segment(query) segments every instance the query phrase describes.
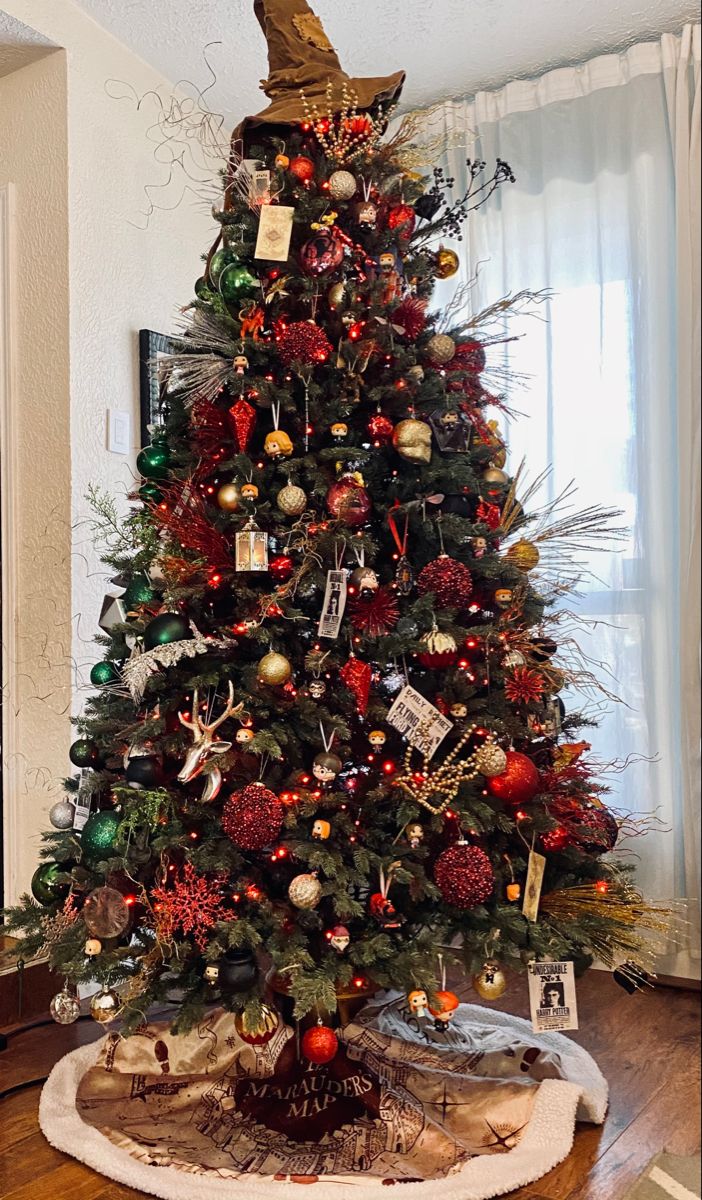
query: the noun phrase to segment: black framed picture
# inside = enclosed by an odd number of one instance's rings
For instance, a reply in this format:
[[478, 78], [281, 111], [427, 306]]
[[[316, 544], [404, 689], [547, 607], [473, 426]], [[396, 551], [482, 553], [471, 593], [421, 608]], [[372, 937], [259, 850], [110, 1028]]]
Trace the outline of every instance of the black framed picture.
[[151, 436], [149, 426], [163, 425], [169, 416], [169, 380], [159, 378], [157, 363], [160, 356], [172, 353], [179, 348], [180, 342], [168, 336], [149, 329], [141, 329], [139, 333], [140, 387], [140, 425], [141, 447], [150, 444]]

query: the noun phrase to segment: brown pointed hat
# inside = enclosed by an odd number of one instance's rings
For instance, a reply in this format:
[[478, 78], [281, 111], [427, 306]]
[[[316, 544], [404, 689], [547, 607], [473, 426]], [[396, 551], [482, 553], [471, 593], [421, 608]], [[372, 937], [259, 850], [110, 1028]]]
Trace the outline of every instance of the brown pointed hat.
[[327, 87], [330, 81], [334, 88], [334, 99], [340, 98], [342, 84], [346, 83], [360, 109], [368, 109], [380, 102], [391, 103], [398, 98], [405, 79], [403, 70], [381, 78], [351, 78], [344, 71], [319, 19], [304, 0], [254, 0], [254, 10], [268, 42], [269, 76], [261, 85], [271, 104], [260, 113], [245, 118], [234, 135], [250, 141], [253, 133], [266, 127], [293, 125], [305, 120], [305, 115], [300, 94], [302, 88], [309, 103], [325, 108]]

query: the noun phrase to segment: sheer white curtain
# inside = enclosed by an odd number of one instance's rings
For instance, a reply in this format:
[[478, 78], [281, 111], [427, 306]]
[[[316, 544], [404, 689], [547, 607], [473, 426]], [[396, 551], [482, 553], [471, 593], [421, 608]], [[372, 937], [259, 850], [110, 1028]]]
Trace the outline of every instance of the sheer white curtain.
[[508, 160], [518, 178], [471, 218], [466, 241], [459, 245], [466, 280], [478, 274], [470, 296], [474, 311], [510, 292], [547, 288], [556, 293], [539, 314], [547, 320], [527, 318], [505, 352], [511, 370], [528, 378], [512, 405], [527, 414], [508, 430], [513, 466], [525, 455], [532, 472], [553, 463], [552, 493], [576, 477], [581, 505], [598, 502], [623, 508], [632, 533], [621, 553], [598, 555], [576, 609], [599, 624], [580, 640], [584, 650], [610, 672], [610, 685], [624, 702], [609, 707], [592, 739], [597, 756], [607, 761], [632, 754], [657, 757], [657, 762], [639, 761], [614, 780], [613, 805], [638, 813], [657, 811], [670, 830], [634, 842], [641, 886], [652, 896], [690, 898], [693, 924], [688, 944], [660, 964], [662, 972], [699, 976], [699, 923], [695, 924], [700, 887], [699, 704], [699, 210], [700, 30], [689, 26], [682, 34], [507, 87], [446, 105], [442, 114], [453, 145], [443, 164], [459, 190], [466, 181], [465, 157]]

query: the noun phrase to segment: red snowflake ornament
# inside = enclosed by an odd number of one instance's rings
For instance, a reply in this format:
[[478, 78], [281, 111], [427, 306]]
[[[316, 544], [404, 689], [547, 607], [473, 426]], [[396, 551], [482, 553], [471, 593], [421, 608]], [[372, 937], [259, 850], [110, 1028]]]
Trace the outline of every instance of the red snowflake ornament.
[[220, 878], [211, 879], [197, 874], [192, 864], [186, 861], [181, 877], [168, 887], [159, 886], [152, 890], [152, 901], [158, 935], [161, 940], [171, 940], [176, 930], [180, 929], [184, 936], [192, 935], [195, 943], [201, 951], [205, 949], [208, 939], [208, 932], [218, 921], [230, 919], [230, 915], [222, 906], [222, 882]]

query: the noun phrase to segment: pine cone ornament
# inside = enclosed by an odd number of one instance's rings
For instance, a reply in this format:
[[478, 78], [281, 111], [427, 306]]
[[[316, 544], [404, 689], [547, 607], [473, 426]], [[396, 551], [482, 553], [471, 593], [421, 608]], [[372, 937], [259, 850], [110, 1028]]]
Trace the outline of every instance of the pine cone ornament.
[[468, 910], [487, 901], [494, 892], [494, 873], [488, 855], [478, 847], [459, 842], [442, 852], [434, 865], [434, 878], [445, 902], [458, 908]]
[[261, 850], [272, 843], [279, 833], [282, 826], [284, 813], [283, 806], [275, 794], [260, 783], [253, 783], [231, 796], [225, 804], [222, 816], [222, 826], [225, 833], [238, 848], [251, 851]]
[[470, 572], [464, 564], [444, 554], [423, 568], [419, 575], [417, 583], [419, 593], [423, 595], [434, 592], [437, 606], [441, 608], [462, 608], [468, 605], [473, 590], [472, 577]]

